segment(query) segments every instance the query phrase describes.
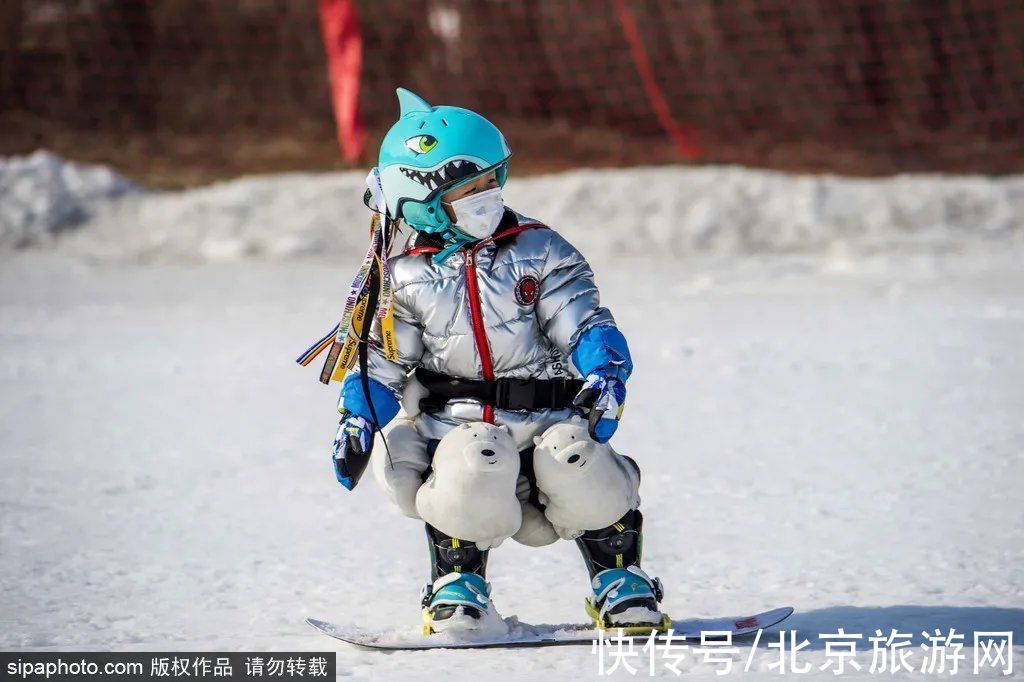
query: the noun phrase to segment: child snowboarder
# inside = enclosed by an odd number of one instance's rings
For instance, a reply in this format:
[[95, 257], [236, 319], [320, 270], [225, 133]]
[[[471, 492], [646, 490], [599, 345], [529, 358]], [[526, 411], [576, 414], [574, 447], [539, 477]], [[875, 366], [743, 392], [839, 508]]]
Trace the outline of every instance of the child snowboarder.
[[[387, 247], [368, 254], [369, 280], [381, 285], [368, 304], [359, 368], [344, 378], [339, 405], [342, 417], [333, 452], [337, 480], [351, 490], [368, 462], [376, 432], [397, 417], [402, 397], [413, 417], [393, 426], [387, 435], [385, 486], [407, 515], [421, 518], [414, 500], [440, 441], [456, 427], [482, 423], [502, 426], [520, 452], [518, 497], [524, 504], [523, 526], [513, 537], [527, 545], [546, 544], [561, 536], [577, 541], [592, 580], [587, 610], [599, 627], [646, 631], [667, 629], [670, 622], [660, 611], [661, 583], [640, 570], [642, 513], [637, 509], [639, 472], [634, 462], [607, 449], [619, 464], [608, 469], [607, 509], [629, 509], [612, 524], [580, 517], [577, 530], [556, 529], [543, 517], [545, 498], [572, 499], [575, 490], [540, 490], [534, 470], [534, 449], [540, 452], [553, 429], [582, 414], [587, 420], [580, 431], [593, 447], [607, 442], [617, 428], [633, 363], [626, 342], [609, 310], [601, 306], [591, 266], [559, 233], [504, 206], [502, 196], [511, 152], [501, 132], [484, 117], [463, 108], [431, 105], [408, 90], [398, 89], [401, 116], [382, 140], [378, 165], [368, 179], [367, 203], [384, 215], [383, 242], [393, 222], [413, 228], [404, 252], [389, 258]], [[425, 632], [474, 627], [492, 608], [485, 572], [489, 549], [443, 532], [444, 520], [426, 524], [432, 579], [423, 591]], [[448, 507], [471, 513], [487, 506], [486, 492], [456, 485], [447, 495]], [[418, 413], [407, 398], [412, 386], [419, 392]], [[335, 346], [349, 333], [342, 321]], [[332, 338], [330, 334], [311, 350], [323, 350]], [[577, 508], [581, 510], [596, 508], [592, 498]], [[351, 353], [342, 352], [342, 362], [355, 363]]]

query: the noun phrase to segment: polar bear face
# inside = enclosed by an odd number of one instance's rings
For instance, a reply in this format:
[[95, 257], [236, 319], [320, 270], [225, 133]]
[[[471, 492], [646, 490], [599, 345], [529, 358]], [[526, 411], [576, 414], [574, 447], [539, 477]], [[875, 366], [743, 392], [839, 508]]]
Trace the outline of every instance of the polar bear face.
[[485, 474], [501, 474], [518, 473], [520, 465], [519, 452], [506, 425], [497, 426], [483, 422], [463, 423], [449, 432], [441, 439], [434, 456], [433, 465], [435, 471], [441, 472], [449, 466], [464, 471]]
[[558, 478], [583, 475], [589, 472], [594, 459], [604, 453], [610, 447], [595, 442], [590, 438], [587, 427], [581, 420], [574, 419], [572, 421], [556, 424], [547, 429], [541, 437], [535, 439], [536, 444], [534, 461], [535, 467], [543, 469], [545, 475]]

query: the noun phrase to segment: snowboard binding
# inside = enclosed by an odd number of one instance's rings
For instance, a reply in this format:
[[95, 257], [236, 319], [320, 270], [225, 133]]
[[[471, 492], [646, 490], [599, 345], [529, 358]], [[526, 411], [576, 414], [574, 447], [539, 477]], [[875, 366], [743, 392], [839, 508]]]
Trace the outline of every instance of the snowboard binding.
[[425, 587], [422, 600], [423, 606], [423, 630], [425, 635], [456, 628], [461, 629], [476, 629], [476, 624], [472, 621], [479, 621], [490, 604], [490, 586], [481, 575], [473, 573], [453, 573], [442, 576]]
[[642, 515], [639, 510], [631, 510], [612, 526], [594, 531], [587, 531], [576, 540], [590, 574], [592, 594], [585, 601], [585, 609], [597, 628], [603, 630], [622, 630], [624, 634], [641, 635], [656, 631], [667, 631], [671, 625], [671, 619], [660, 611], [659, 604], [663, 598], [662, 584], [658, 578], [650, 578], [640, 567], [642, 548]]
[[632, 635], [645, 634], [655, 631], [663, 632], [671, 628], [671, 619], [660, 611], [658, 605], [663, 594], [660, 579], [651, 579], [638, 565], [601, 571], [592, 581], [593, 595], [585, 600], [585, 609], [599, 630], [622, 630], [624, 634]]
[[486, 564], [488, 551], [478, 549], [474, 543], [449, 536], [427, 524], [426, 529], [431, 560], [431, 582], [424, 586], [421, 596], [424, 635], [428, 635], [454, 628], [472, 629], [490, 607], [490, 586], [485, 579]]

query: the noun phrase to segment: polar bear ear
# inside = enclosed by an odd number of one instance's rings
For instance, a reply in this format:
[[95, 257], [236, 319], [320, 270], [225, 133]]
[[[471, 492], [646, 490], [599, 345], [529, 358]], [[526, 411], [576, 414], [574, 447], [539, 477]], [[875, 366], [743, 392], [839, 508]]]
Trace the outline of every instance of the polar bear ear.
[[534, 436], [533, 438], [533, 442], [535, 446], [539, 446], [542, 442], [542, 438], [539, 436]]
[[502, 425], [498, 425], [498, 429], [499, 429], [505, 432], [506, 434], [511, 435], [511, 431], [509, 427], [504, 424], [500, 424]]
[[573, 414], [571, 418], [570, 419], [570, 423], [573, 424], [583, 424], [584, 422], [583, 418], [577, 414]]

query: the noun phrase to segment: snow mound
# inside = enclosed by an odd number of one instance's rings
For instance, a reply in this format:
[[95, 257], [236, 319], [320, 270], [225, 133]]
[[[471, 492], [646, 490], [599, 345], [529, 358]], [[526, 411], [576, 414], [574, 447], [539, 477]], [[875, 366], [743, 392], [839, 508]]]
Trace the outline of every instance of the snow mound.
[[[694, 167], [668, 166], [605, 170], [586, 169], [552, 175], [512, 178], [505, 190], [507, 204], [558, 229], [590, 257], [598, 259], [630, 255], [685, 256], [793, 252], [862, 253], [905, 249], [945, 250], [957, 244], [1024, 240], [1024, 176], [991, 177], [975, 176], [909, 175], [867, 179], [820, 175], [801, 175], [725, 166]], [[0, 202], [3, 206], [0, 248], [43, 243], [69, 226], [88, 223], [59, 241], [59, 248], [97, 260], [160, 261], [216, 261], [249, 258], [286, 259], [315, 256], [356, 259], [365, 251], [369, 213], [362, 204], [364, 172], [252, 176], [182, 192], [139, 192], [109, 169], [79, 167], [42, 152], [27, 158], [0, 161]]]
[[61, 246], [100, 261], [117, 260], [183, 262], [200, 261], [232, 261], [247, 258], [285, 259], [321, 255], [333, 257], [355, 251], [366, 253], [370, 213], [362, 203], [365, 173], [352, 172], [325, 174], [296, 173], [247, 177], [186, 191], [138, 195], [106, 205], [86, 230], [72, 236]]
[[0, 157], [0, 249], [52, 243], [53, 236], [86, 222], [92, 217], [95, 206], [110, 199], [136, 192], [135, 186], [108, 167], [73, 164], [47, 151], [39, 151], [27, 157]]
[[820, 175], [794, 175], [770, 171], [721, 166], [696, 168], [664, 167], [601, 171], [583, 170], [565, 174], [547, 189], [545, 179], [523, 181], [507, 192], [515, 207], [525, 203], [530, 211], [586, 245], [597, 243], [604, 254], [656, 254], [680, 256], [702, 253], [722, 254], [815, 251], [847, 247], [859, 249], [891, 248], [903, 244], [926, 245], [968, 238], [999, 239], [1024, 234], [1024, 175], [1001, 178], [978, 176], [905, 175], [870, 179]]

